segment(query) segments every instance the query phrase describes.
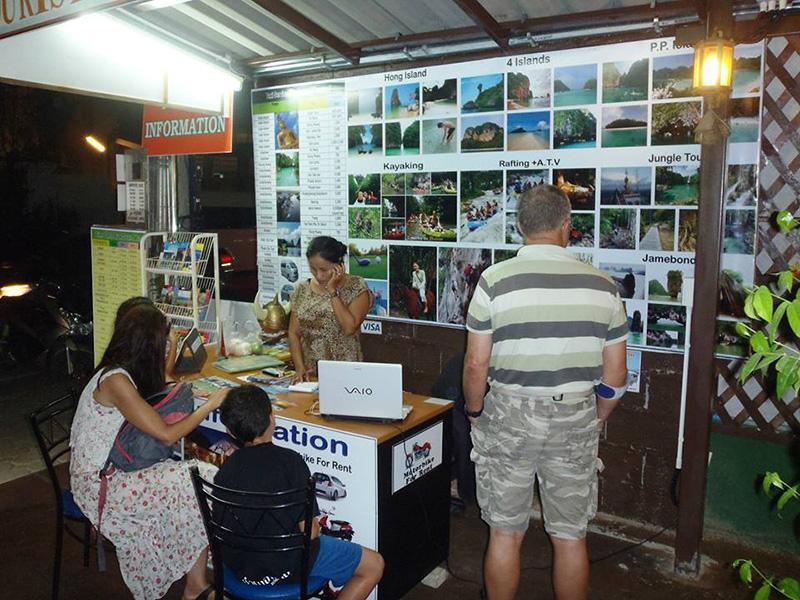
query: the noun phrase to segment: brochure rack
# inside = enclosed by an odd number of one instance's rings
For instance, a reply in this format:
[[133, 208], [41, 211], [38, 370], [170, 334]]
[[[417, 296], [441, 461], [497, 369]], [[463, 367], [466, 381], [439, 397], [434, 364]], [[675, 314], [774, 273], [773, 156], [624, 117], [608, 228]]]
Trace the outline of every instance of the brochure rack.
[[177, 327], [182, 337], [194, 327], [198, 330], [205, 343], [213, 343], [217, 341], [220, 328], [219, 323], [220, 307], [218, 241], [216, 233], [166, 232], [154, 232], [144, 235], [141, 244], [142, 293], [153, 300], [155, 304], [167, 317], [173, 327]]

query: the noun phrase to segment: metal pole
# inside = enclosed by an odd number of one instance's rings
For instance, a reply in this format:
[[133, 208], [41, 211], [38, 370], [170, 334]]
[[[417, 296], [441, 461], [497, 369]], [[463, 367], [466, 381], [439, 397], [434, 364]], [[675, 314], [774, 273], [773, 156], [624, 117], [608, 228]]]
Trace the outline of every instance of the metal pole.
[[675, 568], [678, 573], [697, 575], [700, 568], [700, 545], [702, 539], [712, 406], [716, 385], [714, 361], [715, 334], [724, 221], [724, 196], [728, 127], [728, 92], [718, 92], [704, 97], [705, 113], [697, 130], [701, 146], [699, 214], [695, 270], [695, 297], [703, 300], [695, 303], [691, 310], [692, 329], [690, 333], [689, 363], [683, 460], [679, 494], [678, 519], [675, 547]]

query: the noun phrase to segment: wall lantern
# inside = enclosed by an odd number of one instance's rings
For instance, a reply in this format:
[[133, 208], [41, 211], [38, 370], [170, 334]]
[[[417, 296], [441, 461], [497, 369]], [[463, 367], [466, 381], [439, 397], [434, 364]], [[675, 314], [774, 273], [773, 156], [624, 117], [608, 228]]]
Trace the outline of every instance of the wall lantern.
[[733, 42], [719, 38], [701, 40], [695, 46], [695, 52], [693, 82], [694, 89], [700, 93], [726, 91], [730, 89], [732, 84]]

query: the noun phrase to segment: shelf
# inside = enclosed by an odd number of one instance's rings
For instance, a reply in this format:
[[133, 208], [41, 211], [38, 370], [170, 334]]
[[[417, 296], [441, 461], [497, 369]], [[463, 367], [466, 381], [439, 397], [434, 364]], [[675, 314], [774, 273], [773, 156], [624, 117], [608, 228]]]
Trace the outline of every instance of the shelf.
[[185, 318], [192, 320], [194, 319], [193, 307], [189, 306], [173, 305], [168, 303], [154, 302], [156, 307], [167, 316]]
[[[163, 274], [186, 276], [191, 277], [191, 261], [185, 261], [167, 260], [160, 258], [148, 258], [146, 261], [146, 268], [147, 272]], [[207, 258], [195, 261], [198, 275], [205, 272]]]
[[219, 331], [219, 284], [216, 267], [218, 238], [214, 233], [168, 232], [150, 232], [143, 237], [141, 263], [144, 293], [149, 294], [155, 305], [179, 329], [198, 328], [210, 342], [215, 342]]

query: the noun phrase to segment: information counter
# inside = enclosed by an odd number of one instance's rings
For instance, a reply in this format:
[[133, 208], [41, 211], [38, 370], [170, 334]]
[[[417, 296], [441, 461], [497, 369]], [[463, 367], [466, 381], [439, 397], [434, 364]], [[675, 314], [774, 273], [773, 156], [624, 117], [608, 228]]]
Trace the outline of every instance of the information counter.
[[[317, 496], [323, 533], [349, 540], [379, 551], [385, 559], [385, 572], [377, 591], [370, 597], [390, 600], [399, 599], [448, 556], [449, 536], [450, 460], [450, 438], [451, 402], [404, 392], [404, 402], [414, 408], [404, 421], [396, 423], [377, 423], [353, 420], [328, 419], [311, 413], [318, 394], [287, 393], [278, 395], [274, 407], [277, 423], [274, 438], [276, 445], [292, 448], [304, 457], [317, 484]], [[198, 433], [212, 440], [225, 430], [216, 411], [209, 415]], [[237, 377], [212, 368], [210, 357], [201, 376], [216, 376], [242, 384]]]

